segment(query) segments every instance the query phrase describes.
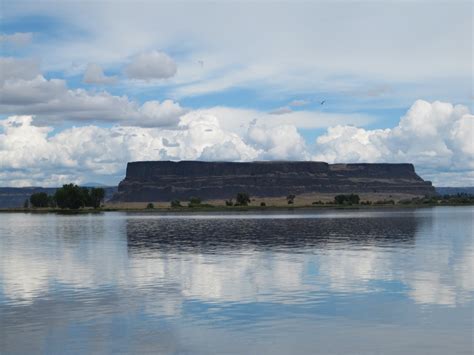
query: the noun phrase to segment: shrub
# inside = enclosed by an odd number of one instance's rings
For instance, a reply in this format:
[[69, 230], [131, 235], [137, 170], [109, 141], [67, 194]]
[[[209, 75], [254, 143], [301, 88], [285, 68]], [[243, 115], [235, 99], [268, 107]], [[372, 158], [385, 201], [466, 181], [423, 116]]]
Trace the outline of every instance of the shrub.
[[293, 204], [294, 202], [294, 200], [296, 196], [293, 194], [291, 194], [286, 197], [288, 205], [289, 204]]
[[150, 202], [150, 203], [147, 204], [146, 208], [149, 209], [154, 209], [154, 204]]
[[265, 202], [261, 202], [260, 205], [262, 207], [266, 207], [266, 203]]
[[386, 200], [379, 200], [374, 202], [373, 204], [376, 205], [387, 205], [389, 204], [394, 205], [395, 203], [395, 201], [393, 200], [388, 200], [384, 199]]
[[182, 207], [180, 201], [178, 200], [172, 200], [171, 203], [171, 207], [173, 208], [177, 208]]
[[225, 200], [225, 205], [228, 206], [233, 206], [234, 204], [232, 199], [228, 200]]
[[38, 192], [40, 193], [35, 193], [30, 196], [30, 202], [33, 207], [48, 207], [48, 195], [44, 192]]
[[27, 198], [24, 202], [23, 207], [24, 208], [29, 208], [29, 201]]
[[355, 204], [359, 204], [360, 200], [360, 199], [359, 195], [355, 194], [346, 195], [340, 194], [342, 195], [336, 195], [334, 199], [335, 204], [350, 205]]
[[247, 206], [250, 202], [250, 198], [247, 192], [239, 192], [236, 197], [236, 206]]
[[202, 200], [198, 197], [191, 197], [188, 204], [188, 207], [192, 207], [201, 206]]

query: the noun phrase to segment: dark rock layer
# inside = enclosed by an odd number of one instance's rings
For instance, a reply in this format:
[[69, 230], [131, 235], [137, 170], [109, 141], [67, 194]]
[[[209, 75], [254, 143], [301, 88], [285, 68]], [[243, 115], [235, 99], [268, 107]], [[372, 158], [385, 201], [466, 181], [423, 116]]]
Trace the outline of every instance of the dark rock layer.
[[431, 195], [436, 192], [430, 181], [425, 181], [416, 174], [412, 164], [331, 164], [305, 161], [297, 162], [250, 162], [246, 163], [186, 161], [175, 162], [167, 161], [128, 162], [126, 177], [118, 186], [118, 192], [112, 200], [129, 202], [166, 201], [174, 199], [184, 200], [194, 196], [203, 199], [230, 199], [240, 192], [248, 192], [251, 196], [268, 197], [288, 196], [288, 194], [319, 193], [360, 193], [364, 192], [391, 193], [406, 193], [416, 195]]

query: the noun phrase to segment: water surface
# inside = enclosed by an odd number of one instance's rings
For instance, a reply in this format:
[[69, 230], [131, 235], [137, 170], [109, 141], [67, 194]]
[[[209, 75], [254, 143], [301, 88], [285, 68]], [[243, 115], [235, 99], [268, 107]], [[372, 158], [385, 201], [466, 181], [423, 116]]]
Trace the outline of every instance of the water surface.
[[473, 207], [438, 207], [424, 209], [296, 212], [291, 213], [191, 214], [174, 215], [170, 214], [107, 213], [96, 215], [72, 215], [0, 214], [0, 353], [178, 353], [359, 354], [469, 354], [473, 353], [474, 258]]

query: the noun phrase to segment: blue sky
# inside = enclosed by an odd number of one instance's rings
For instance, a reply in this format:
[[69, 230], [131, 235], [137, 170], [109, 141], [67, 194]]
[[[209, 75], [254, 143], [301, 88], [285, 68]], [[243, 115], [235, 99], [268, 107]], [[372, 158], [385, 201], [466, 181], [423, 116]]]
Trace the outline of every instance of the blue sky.
[[[20, 1], [3, 1], [0, 17], [1, 73], [0, 104], [0, 161], [5, 169], [0, 175], [0, 185], [56, 185], [68, 180], [116, 183], [123, 174], [127, 160], [184, 159], [250, 160], [267, 159], [324, 160], [330, 162], [413, 162], [422, 176], [440, 185], [472, 185], [474, 164], [472, 160], [472, 3], [465, 1], [389, 1], [233, 2], [87, 1]], [[147, 145], [132, 138], [141, 135], [149, 140]], [[100, 144], [94, 147], [95, 135], [102, 137]]]

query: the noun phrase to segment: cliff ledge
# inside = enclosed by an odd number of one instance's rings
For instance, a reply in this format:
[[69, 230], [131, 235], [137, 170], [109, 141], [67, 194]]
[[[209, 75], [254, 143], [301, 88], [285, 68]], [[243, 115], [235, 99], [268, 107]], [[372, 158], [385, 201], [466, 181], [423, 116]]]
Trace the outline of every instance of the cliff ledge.
[[192, 197], [199, 197], [204, 200], [217, 199], [230, 199], [240, 192], [248, 192], [251, 196], [266, 197], [274, 197], [285, 196], [289, 194], [318, 193], [402, 193], [416, 195], [431, 195], [436, 193], [430, 181], [425, 181], [417, 175], [412, 164], [330, 164], [323, 162], [301, 161], [241, 162], [164, 161], [128, 162], [125, 179], [120, 182], [117, 193], [112, 200], [128, 202], [167, 201], [174, 199], [186, 200]]

